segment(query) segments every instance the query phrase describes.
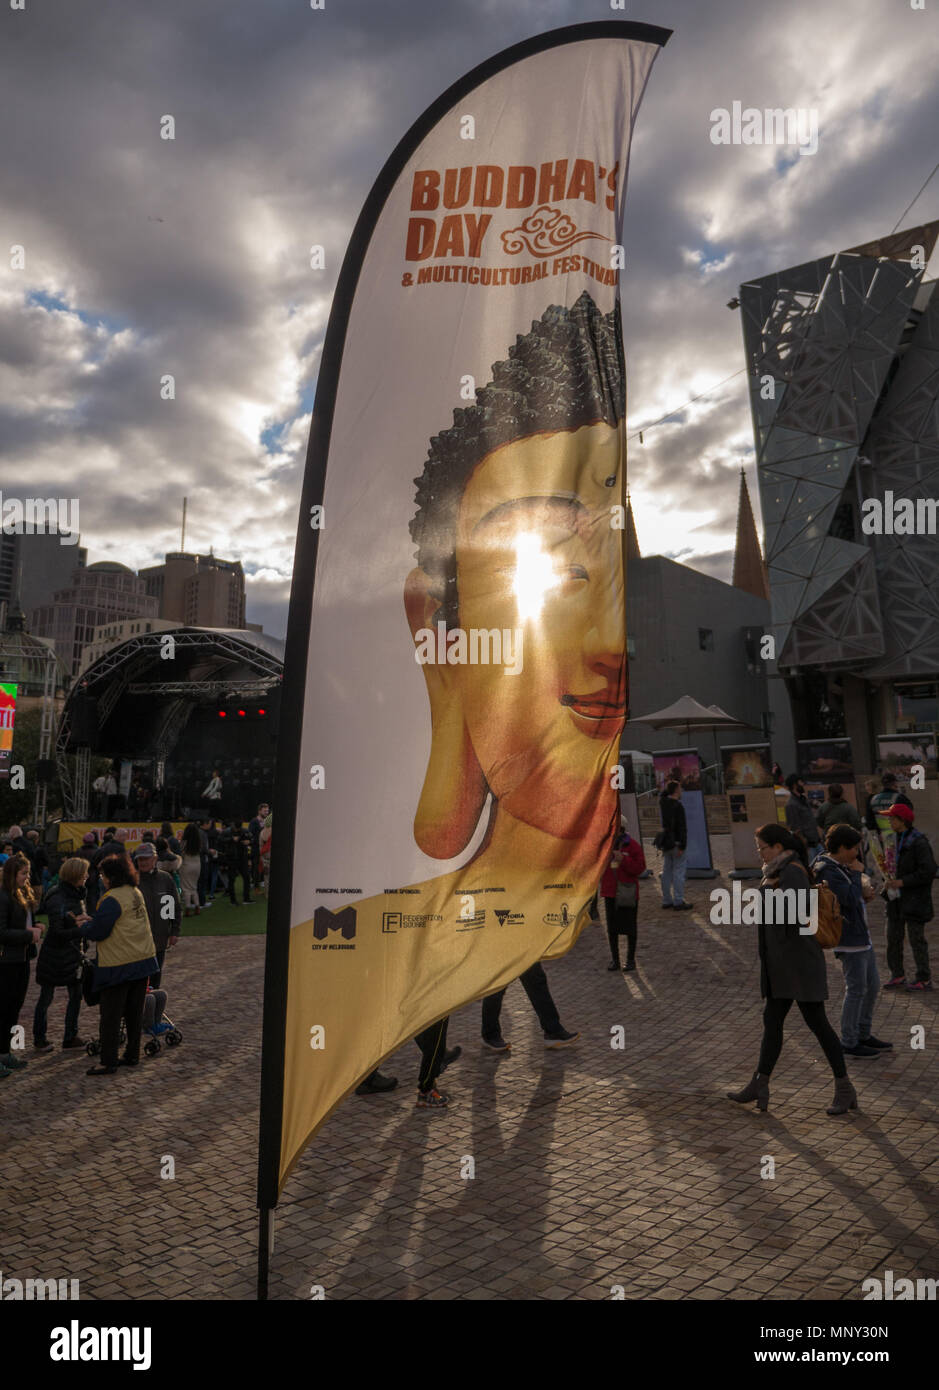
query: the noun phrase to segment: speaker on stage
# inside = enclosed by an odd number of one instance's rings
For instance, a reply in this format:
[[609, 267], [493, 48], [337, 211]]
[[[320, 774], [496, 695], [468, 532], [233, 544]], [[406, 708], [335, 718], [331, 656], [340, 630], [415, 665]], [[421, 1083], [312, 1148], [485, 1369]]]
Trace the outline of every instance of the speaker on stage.
[[98, 701], [81, 689], [72, 696], [70, 719], [73, 742], [79, 746], [86, 746], [92, 751], [97, 751], [100, 734], [98, 716]]

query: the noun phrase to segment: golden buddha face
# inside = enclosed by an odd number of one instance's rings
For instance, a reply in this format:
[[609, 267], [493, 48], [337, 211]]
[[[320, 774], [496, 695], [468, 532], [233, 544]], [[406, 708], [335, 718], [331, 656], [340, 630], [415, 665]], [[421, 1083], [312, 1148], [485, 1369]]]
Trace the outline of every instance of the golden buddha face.
[[[495, 449], [473, 470], [462, 495], [455, 545], [460, 629], [512, 632], [511, 664], [461, 664], [449, 667], [445, 676], [450, 707], [443, 722], [434, 709], [435, 738], [439, 722], [452, 724], [454, 702], [462, 712], [462, 725], [486, 784], [502, 808], [518, 820], [561, 838], [578, 838], [593, 824], [608, 822], [617, 801], [608, 773], [625, 717], [625, 634], [621, 529], [614, 529], [612, 508], [619, 500], [619, 489], [607, 481], [619, 477], [620, 432], [602, 422], [570, 431], [531, 436]], [[432, 668], [424, 667], [430, 689]]]

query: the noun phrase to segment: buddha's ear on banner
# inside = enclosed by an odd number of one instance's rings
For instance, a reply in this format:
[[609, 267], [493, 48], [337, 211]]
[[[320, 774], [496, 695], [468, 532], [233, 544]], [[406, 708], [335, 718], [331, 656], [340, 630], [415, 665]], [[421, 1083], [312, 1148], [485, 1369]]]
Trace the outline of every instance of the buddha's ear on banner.
[[[420, 661], [431, 707], [432, 745], [420, 801], [414, 821], [414, 838], [422, 851], [435, 859], [450, 859], [465, 849], [476, 830], [488, 790], [464, 717], [456, 668], [439, 659]], [[405, 609], [418, 656], [421, 642], [434, 649], [426, 654], [436, 658], [444, 635], [438, 626], [443, 599], [433, 582], [421, 569], [413, 569], [405, 584]]]

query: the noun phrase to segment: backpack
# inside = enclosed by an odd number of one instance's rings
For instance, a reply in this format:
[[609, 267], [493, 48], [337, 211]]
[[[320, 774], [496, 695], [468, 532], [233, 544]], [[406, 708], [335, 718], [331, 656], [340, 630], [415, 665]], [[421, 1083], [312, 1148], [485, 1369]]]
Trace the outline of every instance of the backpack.
[[816, 940], [821, 948], [829, 951], [840, 943], [842, 932], [842, 912], [837, 896], [824, 880], [816, 877], [814, 881], [817, 894], [817, 927]]

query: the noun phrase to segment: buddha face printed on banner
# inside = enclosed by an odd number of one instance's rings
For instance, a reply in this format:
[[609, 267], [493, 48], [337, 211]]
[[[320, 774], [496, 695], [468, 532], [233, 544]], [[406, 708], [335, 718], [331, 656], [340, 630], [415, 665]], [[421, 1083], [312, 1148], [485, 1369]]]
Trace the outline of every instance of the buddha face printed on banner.
[[434, 438], [418, 492], [419, 510], [412, 526], [419, 562], [405, 583], [405, 605], [431, 702], [432, 750], [413, 831], [422, 851], [439, 859], [457, 855], [471, 839], [489, 791], [497, 811], [559, 840], [604, 839], [619, 806], [609, 775], [626, 715], [625, 635], [621, 529], [610, 522], [621, 495], [623, 370], [617, 311], [604, 317], [586, 293], [571, 310], [551, 308], [515, 346], [509, 361], [494, 366], [494, 382], [477, 393], [477, 406], [454, 414], [454, 428]]

